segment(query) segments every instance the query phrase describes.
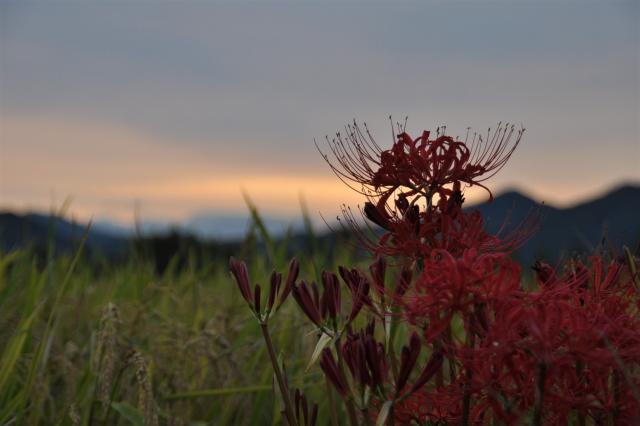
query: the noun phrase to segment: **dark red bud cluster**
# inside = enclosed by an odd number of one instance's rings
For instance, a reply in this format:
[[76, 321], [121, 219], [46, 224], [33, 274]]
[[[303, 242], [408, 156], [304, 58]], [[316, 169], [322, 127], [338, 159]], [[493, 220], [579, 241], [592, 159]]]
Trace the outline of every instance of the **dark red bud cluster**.
[[385, 284], [386, 262], [383, 257], [378, 257], [369, 267], [369, 269], [374, 287], [381, 301], [384, 301], [385, 291]]
[[371, 286], [367, 277], [355, 268], [350, 270], [341, 266], [339, 268], [339, 274], [347, 286], [350, 291], [352, 300], [352, 307], [346, 322], [350, 323], [358, 314], [364, 305], [373, 309], [374, 309], [372, 301], [369, 295], [370, 288]]
[[556, 276], [555, 269], [550, 265], [544, 262], [540, 261], [536, 261], [532, 267], [540, 284], [546, 286], [552, 286], [556, 280]]
[[[375, 339], [375, 322], [371, 321], [368, 326], [356, 333], [349, 332], [346, 339], [340, 349], [343, 360], [354, 383], [363, 388], [367, 387], [382, 395], [387, 395], [392, 399], [405, 398], [412, 393], [417, 391], [430, 381], [441, 367], [444, 359], [444, 351], [440, 349], [435, 350], [414, 382], [407, 389], [407, 384], [419, 358], [423, 344], [418, 334], [413, 332], [409, 340], [409, 344], [401, 349], [399, 369], [396, 376], [392, 379], [388, 358], [384, 345]], [[331, 382], [342, 395], [348, 390], [348, 382], [329, 349], [325, 349], [322, 356], [321, 367]]]
[[439, 371], [443, 363], [444, 359], [444, 352], [442, 348], [438, 348], [433, 351], [424, 368], [420, 375], [413, 384], [410, 393], [414, 392], [418, 390], [431, 380], [435, 374]]
[[334, 274], [323, 270], [321, 277], [323, 283], [324, 291], [320, 303], [320, 312], [323, 318], [329, 318], [334, 321], [339, 317], [341, 309], [341, 291], [338, 277]]
[[[293, 291], [293, 296], [297, 303], [310, 320], [318, 327], [322, 327], [323, 318], [321, 314], [322, 310], [320, 304], [320, 298], [317, 285], [314, 281], [310, 285], [305, 282], [307, 281], [302, 280], [299, 285], [294, 286]], [[322, 299], [326, 301], [326, 298]]]
[[342, 348], [342, 354], [352, 376], [361, 386], [368, 386], [373, 389], [383, 389], [388, 377], [388, 369], [387, 358], [383, 344], [377, 341], [374, 336], [375, 323], [371, 322], [365, 329], [356, 334], [349, 334]]
[[280, 295], [276, 309], [276, 310], [280, 308], [291, 292], [294, 287], [299, 275], [299, 262], [295, 258], [290, 261], [288, 268], [288, 273], [286, 281], [283, 289]]
[[470, 326], [470, 332], [479, 337], [484, 337], [488, 331], [490, 325], [486, 305], [480, 303], [475, 304], [473, 312], [470, 315], [469, 328]]
[[318, 405], [314, 403], [310, 408], [309, 402], [304, 394], [298, 389], [296, 388], [294, 398], [295, 414], [298, 426], [315, 426], [317, 421], [318, 411]]
[[413, 277], [413, 271], [409, 266], [404, 266], [401, 270], [395, 287], [394, 292], [395, 297], [400, 298], [404, 295], [409, 288]]
[[336, 389], [342, 396], [346, 396], [349, 391], [349, 387], [345, 378], [337, 364], [330, 349], [329, 348], [325, 348], [322, 353], [320, 363], [321, 368], [326, 376]]
[[396, 382], [396, 394], [399, 394], [404, 388], [415, 365], [419, 356], [421, 349], [421, 344], [420, 339], [417, 333], [413, 332], [410, 338], [409, 345], [402, 347], [400, 368]]
[[[245, 262], [237, 260], [231, 256], [229, 263], [230, 270], [238, 286], [243, 297], [254, 313], [258, 314], [262, 314], [262, 307], [261, 303], [262, 297], [262, 292], [260, 284], [255, 284], [252, 290], [247, 267]], [[281, 286], [282, 278], [282, 274], [278, 272], [273, 271], [270, 277], [270, 284], [266, 307], [266, 312], [271, 312], [275, 307], [276, 311], [286, 299], [291, 292], [299, 273], [299, 262], [295, 259], [290, 260], [288, 275], [284, 287]]]
[[[402, 348], [401, 355], [401, 361], [395, 389], [396, 396], [399, 396], [404, 389], [407, 383], [411, 373], [414, 369], [421, 351], [422, 343], [417, 333], [413, 332], [410, 338], [409, 345]], [[444, 359], [444, 351], [440, 348], [433, 351], [419, 376], [413, 383], [405, 396], [419, 390], [432, 379], [436, 372], [440, 370]]]
[[377, 225], [386, 230], [391, 230], [392, 228], [390, 217], [383, 209], [380, 209], [370, 202], [365, 202], [365, 205], [363, 211], [366, 218]]
[[253, 297], [248, 272], [246, 265], [243, 261], [238, 261], [232, 256], [229, 261], [229, 266], [232, 273], [242, 295], [246, 302], [251, 306], [253, 302]]
[[[310, 320], [318, 327], [324, 327], [327, 320], [334, 329], [337, 325], [337, 321], [341, 319], [341, 310], [342, 306], [340, 282], [336, 274], [325, 271], [321, 273], [322, 285], [322, 295], [316, 282], [309, 284], [304, 280], [293, 288], [293, 297]], [[350, 292], [352, 301], [351, 310], [344, 320], [347, 326], [357, 315], [365, 304], [372, 305], [368, 295], [370, 286], [368, 281], [358, 270], [348, 271], [341, 271], [341, 275]]]

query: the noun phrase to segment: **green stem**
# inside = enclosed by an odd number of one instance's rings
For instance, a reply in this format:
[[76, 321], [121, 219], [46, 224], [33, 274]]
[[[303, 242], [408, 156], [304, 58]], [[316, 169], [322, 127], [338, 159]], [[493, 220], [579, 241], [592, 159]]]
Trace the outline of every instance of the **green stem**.
[[372, 423], [370, 418], [369, 417], [368, 407], [364, 407], [360, 410], [363, 417], [363, 425], [366, 426], [371, 426]]
[[107, 425], [108, 424], [109, 415], [111, 407], [111, 403], [114, 401], [116, 394], [117, 389], [121, 378], [126, 368], [126, 365], [119, 369], [118, 373], [114, 382], [110, 396], [109, 403], [106, 408], [106, 412], [104, 414], [103, 424]]
[[[582, 384], [582, 383], [584, 379], [583, 374], [584, 366], [583, 364], [579, 359], [576, 363], [576, 375], [580, 384]], [[583, 410], [578, 410], [578, 426], [586, 426], [586, 417], [582, 411]]]
[[262, 323], [260, 324], [267, 347], [270, 358], [279, 387], [282, 396], [284, 401], [285, 408], [285, 412], [289, 425], [293, 426], [297, 426], [297, 424], [289, 391], [286, 384], [276, 356], [272, 340], [266, 323]]
[[[462, 425], [464, 426], [468, 426], [469, 424], [470, 406], [470, 397], [469, 384], [465, 382], [464, 386], [463, 407], [463, 412]], [[468, 372], [467, 377], [469, 378], [470, 374]]]
[[535, 396], [535, 404], [533, 422], [534, 426], [542, 426], [542, 415], [545, 385], [546, 373], [547, 368], [544, 362], [539, 365], [538, 369], [537, 386]]
[[618, 371], [614, 370], [612, 374], [612, 383], [614, 402], [614, 409], [611, 414], [612, 418], [612, 424], [618, 424], [619, 416], [620, 412], [619, 408], [620, 404], [620, 387], [621, 385], [620, 374]]
[[332, 426], [339, 426], [337, 413], [337, 409], [334, 396], [333, 390], [327, 376], [325, 376], [325, 381], [329, 403], [331, 423]]
[[394, 377], [398, 377], [398, 370], [399, 370], [397, 357], [394, 349], [395, 335], [396, 329], [395, 324], [394, 317], [392, 314], [389, 327], [389, 338], [388, 347], [386, 348], [388, 356], [389, 357], [392, 370]]
[[[456, 378], [456, 369], [454, 360], [450, 359], [447, 359], [448, 364], [449, 368], [449, 384], [455, 382]], [[447, 343], [449, 344], [453, 341], [451, 324], [450, 323], [447, 327], [446, 331]]]
[[[443, 371], [443, 367], [444, 363], [442, 363], [442, 364], [438, 369], [435, 375], [436, 388], [437, 387], [442, 387], [444, 384]], [[434, 343], [434, 352], [438, 350], [442, 347], [441, 339], [437, 339]]]
[[[469, 420], [471, 400], [471, 385], [472, 373], [471, 369], [466, 369], [466, 379], [464, 385], [463, 407], [463, 411], [462, 426], [469, 426]], [[466, 338], [466, 343], [469, 348], [473, 348], [475, 345], [475, 337], [469, 326], [468, 328]]]
[[[349, 424], [352, 426], [358, 426], [357, 416], [353, 402], [352, 398], [350, 395], [346, 397], [345, 396], [344, 401], [349, 419]], [[346, 378], [345, 370], [344, 365], [342, 354], [340, 348], [340, 339], [338, 338], [335, 342], [335, 346], [337, 354], [338, 360], [338, 366], [342, 375]]]

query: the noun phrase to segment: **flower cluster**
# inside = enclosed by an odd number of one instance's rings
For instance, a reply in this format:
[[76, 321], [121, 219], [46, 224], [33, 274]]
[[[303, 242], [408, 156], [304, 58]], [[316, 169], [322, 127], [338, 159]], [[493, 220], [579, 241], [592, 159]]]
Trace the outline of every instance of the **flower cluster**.
[[[290, 274], [284, 291], [279, 291], [280, 276], [274, 275], [267, 313], [279, 293], [278, 306], [289, 291], [320, 335], [313, 357], [343, 401], [349, 424], [475, 424], [640, 424], [640, 280], [633, 255], [627, 250], [627, 258], [607, 260], [602, 255], [556, 267], [538, 261], [532, 266], [536, 282], [531, 282], [509, 254], [530, 235], [537, 224], [534, 216], [508, 235], [486, 233], [480, 213], [463, 210], [464, 188], [477, 185], [489, 191], [484, 182], [503, 167], [521, 140], [524, 130], [503, 124], [483, 135], [474, 134], [462, 140], [447, 135], [444, 128], [413, 138], [398, 124], [393, 146], [385, 151], [375, 142], [367, 128], [353, 123], [329, 142], [330, 155], [323, 155], [339, 178], [366, 197], [361, 214], [382, 230], [371, 238], [363, 234], [357, 218], [347, 208], [344, 215], [375, 259], [366, 273], [356, 268], [341, 267], [337, 273], [322, 272], [322, 289], [315, 283], [297, 282], [297, 273]], [[243, 269], [233, 260], [231, 265], [243, 296], [255, 312], [260, 310], [259, 296], [251, 293]], [[294, 414], [288, 422], [295, 424]]]

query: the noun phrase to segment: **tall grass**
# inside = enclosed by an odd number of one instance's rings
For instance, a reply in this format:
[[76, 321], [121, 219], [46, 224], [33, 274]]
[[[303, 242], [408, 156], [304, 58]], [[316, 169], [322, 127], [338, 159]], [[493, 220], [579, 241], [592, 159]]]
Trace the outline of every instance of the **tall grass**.
[[[159, 276], [150, 260], [135, 256], [122, 265], [97, 267], [86, 261], [81, 247], [72, 255], [49, 255], [44, 265], [28, 250], [0, 254], [0, 425], [19, 424], [100, 425], [274, 424], [279, 423], [281, 409], [273, 395], [273, 373], [264, 348], [260, 329], [235, 293], [225, 260], [213, 260], [200, 267], [195, 261], [178, 271], [175, 261]], [[309, 360], [316, 340], [310, 327], [303, 340], [299, 338], [301, 320], [299, 312], [289, 302], [271, 325], [275, 348], [286, 353], [285, 359]], [[253, 277], [267, 277], [273, 268], [284, 271], [290, 250], [288, 240], [277, 241], [269, 235], [255, 206], [249, 202], [254, 225], [253, 230], [266, 245], [266, 255], [253, 257], [248, 264]], [[321, 268], [335, 268], [338, 263], [353, 264], [351, 247], [339, 244], [330, 255], [314, 240], [307, 246], [315, 248], [299, 256], [303, 276], [313, 278]], [[286, 364], [290, 379], [314, 400], [323, 401], [326, 386], [319, 372], [302, 364]], [[328, 407], [320, 406], [321, 418], [328, 417]], [[309, 239], [315, 239], [309, 226]]]

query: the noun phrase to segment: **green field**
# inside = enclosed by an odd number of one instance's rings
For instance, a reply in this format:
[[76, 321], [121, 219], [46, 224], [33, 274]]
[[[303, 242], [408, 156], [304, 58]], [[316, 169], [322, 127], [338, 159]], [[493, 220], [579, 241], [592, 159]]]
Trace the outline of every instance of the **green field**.
[[[283, 406], [262, 331], [231, 276], [226, 256], [211, 256], [207, 251], [187, 250], [177, 254], [167, 266], [159, 269], [157, 260], [136, 240], [126, 261], [108, 261], [86, 251], [84, 237], [74, 252], [58, 252], [51, 242], [47, 251], [28, 249], [0, 254], [0, 425], [256, 425], [283, 424]], [[306, 230], [303, 237], [276, 240], [269, 235], [255, 207], [249, 202], [253, 226], [234, 254], [247, 261], [252, 285], [259, 282], [266, 293], [273, 269], [286, 275], [291, 255], [300, 261], [300, 279], [319, 282], [322, 270], [336, 271], [341, 264], [366, 270], [371, 260], [356, 250], [354, 238], [337, 234], [335, 240], [317, 238], [305, 213]], [[319, 406], [318, 424], [347, 424], [345, 407], [317, 364], [308, 366], [319, 338], [318, 331], [290, 296], [268, 324], [277, 354], [285, 365], [290, 389], [300, 389]], [[391, 344], [396, 354], [407, 337], [405, 327], [390, 326]], [[454, 317], [450, 332], [461, 342], [465, 333], [460, 318]], [[531, 272], [522, 275], [524, 288], [535, 287]], [[354, 328], [365, 326], [366, 318], [358, 318]], [[419, 364], [425, 364], [428, 356], [424, 353]], [[330, 422], [334, 413], [338, 422]], [[529, 422], [531, 413], [523, 413]]]
[[[80, 248], [72, 255], [58, 255], [52, 250], [44, 261], [28, 250], [1, 254], [0, 262], [0, 425], [17, 424], [105, 425], [148, 424], [184, 425], [191, 424], [275, 424], [280, 422], [280, 407], [272, 392], [273, 374], [259, 326], [247, 308], [230, 276], [226, 259], [214, 259], [209, 262], [191, 262], [179, 269], [176, 261], [159, 275], [152, 261], [141, 255], [133, 255], [127, 262], [116, 265], [89, 260]], [[289, 299], [270, 324], [275, 345], [285, 360], [300, 360], [286, 365], [290, 380], [313, 400], [320, 402], [320, 418], [324, 418], [327, 387], [318, 366], [305, 371], [316, 340], [313, 327]], [[288, 241], [274, 242], [262, 227], [263, 250], [247, 259], [252, 277], [265, 285], [272, 268], [286, 273]], [[335, 269], [337, 263], [353, 264], [351, 245], [341, 245], [328, 256], [309, 231], [309, 247], [301, 257], [301, 277], [313, 280], [322, 268]], [[258, 215], [255, 230], [261, 234]]]

